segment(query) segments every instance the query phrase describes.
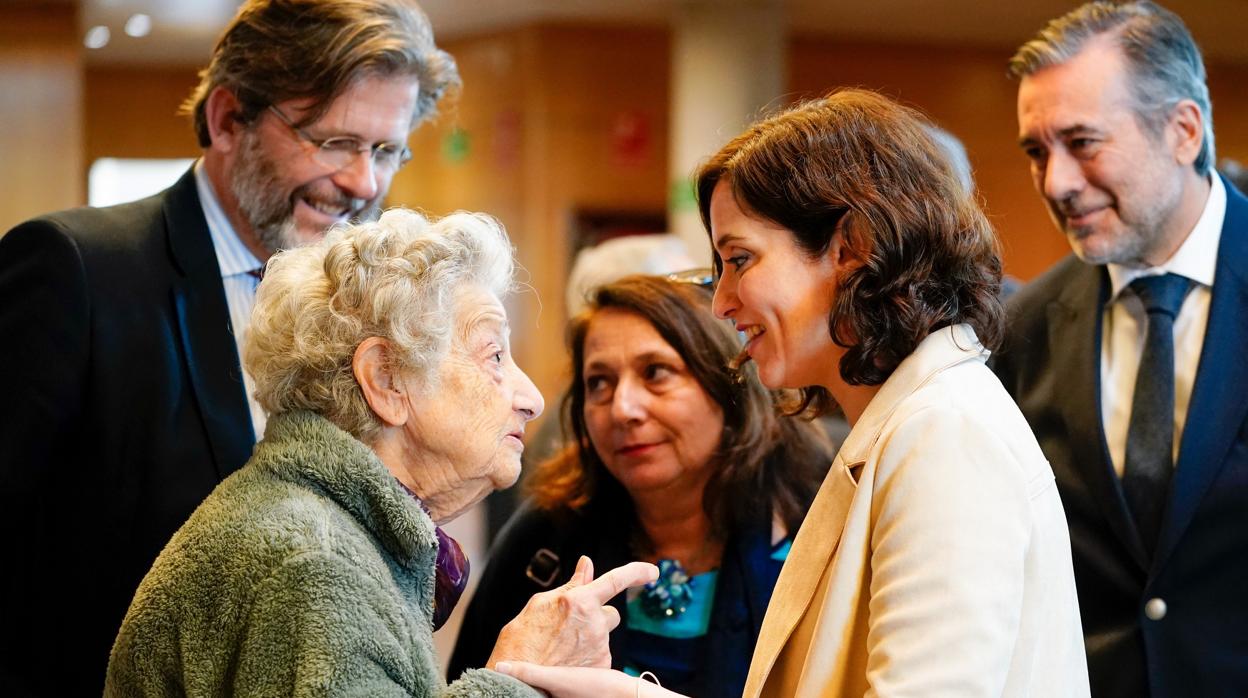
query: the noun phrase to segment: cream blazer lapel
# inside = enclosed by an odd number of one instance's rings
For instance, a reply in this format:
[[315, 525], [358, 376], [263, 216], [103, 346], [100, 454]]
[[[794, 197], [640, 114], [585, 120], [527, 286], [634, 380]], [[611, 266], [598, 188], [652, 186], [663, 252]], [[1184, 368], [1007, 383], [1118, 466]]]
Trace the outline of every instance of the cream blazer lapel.
[[[809, 510], [779, 577], [768, 607], [752, 659], [743, 697], [752, 698], [759, 696], [771, 670], [797, 624], [807, 612], [837, 546], [856, 488], [850, 470], [838, 456]], [[799, 550], [803, 552], [799, 555], [791, 554]]]
[[985, 361], [987, 354], [968, 325], [956, 325], [933, 332], [884, 384], [844, 442], [804, 521], [778, 579], [760, 632], [743, 694], [744, 698], [765, 696], [850, 695], [865, 690], [866, 594], [869, 579], [871, 522], [870, 517], [876, 467], [867, 457], [898, 404], [939, 372], [964, 361]]

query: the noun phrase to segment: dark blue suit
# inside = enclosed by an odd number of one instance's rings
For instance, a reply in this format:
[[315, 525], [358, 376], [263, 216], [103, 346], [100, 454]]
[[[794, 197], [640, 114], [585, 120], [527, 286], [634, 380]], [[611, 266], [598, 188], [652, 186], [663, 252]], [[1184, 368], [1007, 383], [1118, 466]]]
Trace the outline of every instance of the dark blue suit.
[[104, 209], [85, 208], [55, 213], [22, 224], [0, 239], [0, 465], [0, 520], [6, 544], [0, 593], [0, 695], [99, 695], [111, 646], [136, 587], [168, 539], [206, 495], [249, 457], [254, 440], [218, 264], [191, 172], [168, 190], [142, 201]]
[[[1009, 302], [1009, 336], [992, 364], [1006, 388], [1018, 402], [1055, 471], [1070, 529], [1093, 696], [1248, 696], [1248, 378], [1248, 200], [1227, 183], [1228, 203], [1219, 248], [1207, 328], [1156, 554], [1150, 559], [1141, 544], [1107, 451], [1101, 415], [1100, 372], [1102, 310], [1110, 289], [1105, 267], [1085, 265], [1071, 255], [1018, 293]], [[1145, 603], [1155, 598], [1165, 601], [1166, 615], [1157, 621], [1145, 615]]]

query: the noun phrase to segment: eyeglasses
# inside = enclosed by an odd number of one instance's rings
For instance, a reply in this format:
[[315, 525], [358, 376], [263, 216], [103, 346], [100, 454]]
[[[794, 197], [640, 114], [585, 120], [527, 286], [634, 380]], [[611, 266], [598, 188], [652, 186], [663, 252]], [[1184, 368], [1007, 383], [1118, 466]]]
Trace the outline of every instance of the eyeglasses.
[[670, 281], [678, 283], [692, 284], [701, 288], [709, 289], [713, 288], [715, 277], [712, 269], [703, 267], [674, 272], [665, 277]]
[[336, 172], [350, 166], [355, 160], [359, 153], [368, 152], [374, 167], [379, 170], [391, 173], [395, 172], [412, 159], [412, 153], [406, 145], [390, 142], [367, 144], [354, 137], [338, 136], [325, 139], [317, 139], [295, 125], [283, 112], [273, 105], [269, 105], [268, 109], [275, 115], [301, 139], [317, 147], [315, 159]]

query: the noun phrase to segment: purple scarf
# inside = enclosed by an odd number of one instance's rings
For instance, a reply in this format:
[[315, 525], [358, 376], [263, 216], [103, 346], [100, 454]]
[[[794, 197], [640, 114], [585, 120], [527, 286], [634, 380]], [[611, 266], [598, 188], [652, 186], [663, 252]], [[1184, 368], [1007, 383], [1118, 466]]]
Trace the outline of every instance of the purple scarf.
[[[443, 626], [451, 614], [462, 595], [466, 587], [470, 572], [470, 565], [459, 544], [439, 527], [435, 525], [435, 533], [438, 543], [435, 582], [433, 627], [435, 631]], [[430, 513], [417, 494], [396, 478], [396, 481], [407, 494], [414, 499], [425, 513]]]

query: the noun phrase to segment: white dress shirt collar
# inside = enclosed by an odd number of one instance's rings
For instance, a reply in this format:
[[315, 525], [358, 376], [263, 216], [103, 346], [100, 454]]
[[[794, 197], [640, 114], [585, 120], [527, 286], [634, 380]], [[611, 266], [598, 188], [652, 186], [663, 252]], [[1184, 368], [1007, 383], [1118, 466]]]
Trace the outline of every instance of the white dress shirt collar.
[[[230, 319], [237, 356], [243, 356], [243, 339], [254, 305], [259, 279], [249, 273], [264, 266], [237, 235], [224, 212], [200, 160], [194, 166], [196, 185], [221, 274], [221, 285]], [[255, 385], [250, 373], [243, 372], [243, 381], [254, 433], [258, 437], [263, 434], [266, 422], [266, 414], [255, 398]]]
[[194, 166], [194, 171], [198, 193], [208, 226], [222, 278], [248, 273], [264, 266], [262, 262], [257, 259], [238, 236], [224, 212], [203, 166], [203, 159], [198, 159]]

